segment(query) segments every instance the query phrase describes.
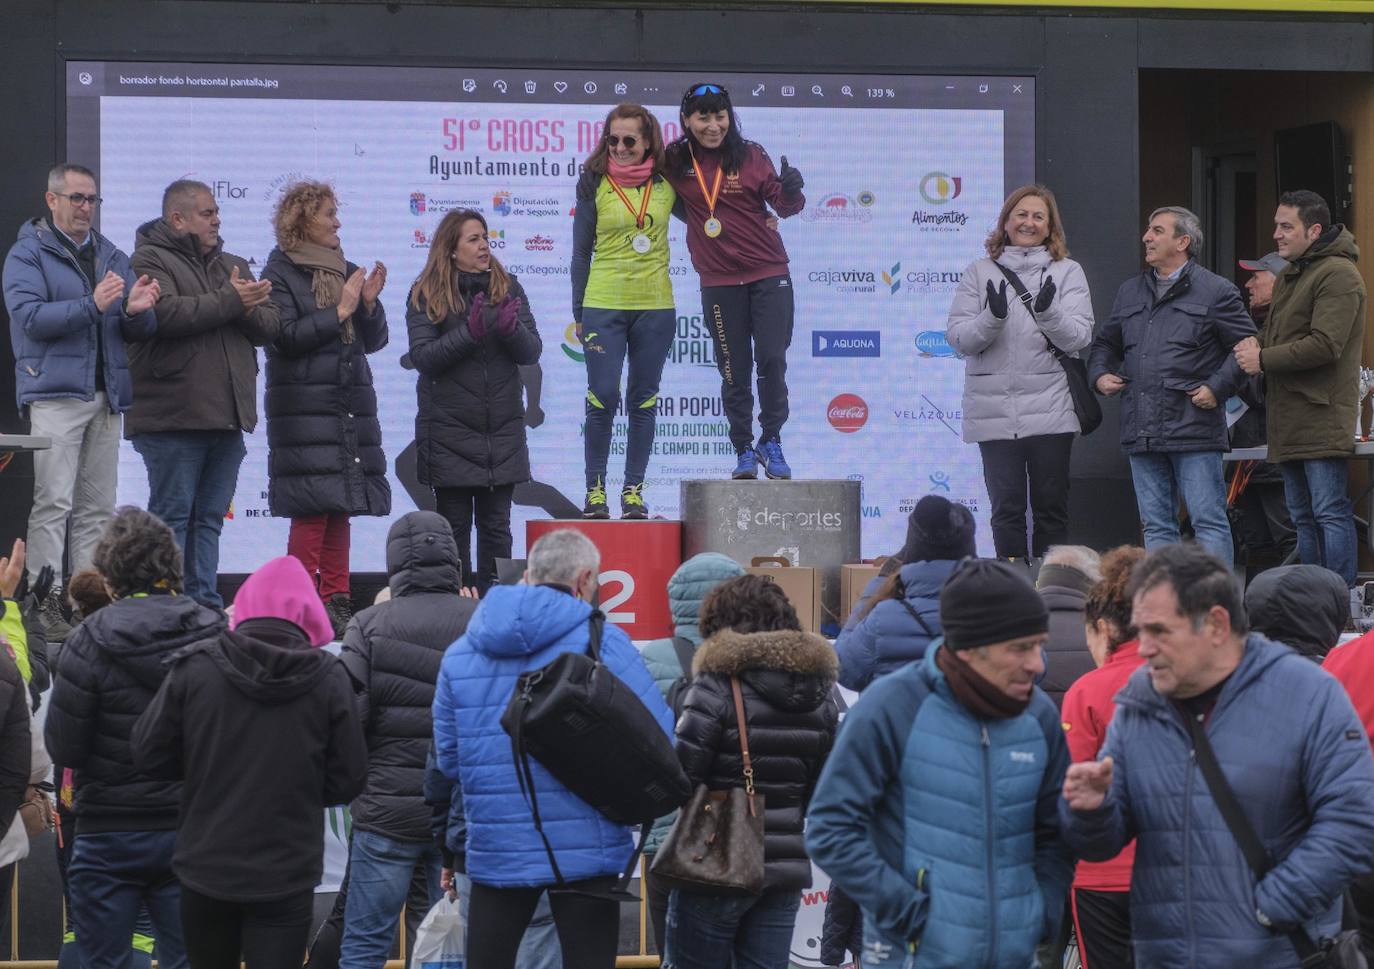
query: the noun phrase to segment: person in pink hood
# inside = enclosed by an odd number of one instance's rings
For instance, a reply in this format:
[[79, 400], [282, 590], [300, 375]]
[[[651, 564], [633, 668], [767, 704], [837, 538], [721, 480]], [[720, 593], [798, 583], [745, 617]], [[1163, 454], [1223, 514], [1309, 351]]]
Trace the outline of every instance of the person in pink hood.
[[366, 776], [366, 747], [349, 677], [337, 657], [316, 648], [332, 640], [331, 625], [312, 582], [297, 558], [276, 557], [250, 576], [235, 598], [232, 629], [175, 652], [161, 689], [133, 730], [134, 763], [151, 776], [184, 781], [173, 868], [182, 885], [181, 916], [191, 969], [247, 968], [259, 969], [297, 963], [306, 949], [314, 888], [322, 874], [323, 807], [350, 802], [362, 790]]

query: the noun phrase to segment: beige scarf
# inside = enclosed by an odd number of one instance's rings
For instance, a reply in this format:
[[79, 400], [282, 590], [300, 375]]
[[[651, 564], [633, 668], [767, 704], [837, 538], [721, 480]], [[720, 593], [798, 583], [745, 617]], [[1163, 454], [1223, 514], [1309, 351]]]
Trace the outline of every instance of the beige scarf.
[[[299, 245], [283, 252], [295, 266], [312, 271], [312, 292], [315, 297], [317, 308], [323, 309], [337, 306], [340, 301], [345, 280], [346, 264], [341, 248], [329, 248], [303, 240]], [[341, 339], [344, 344], [354, 343], [354, 328], [351, 315], [341, 323]]]

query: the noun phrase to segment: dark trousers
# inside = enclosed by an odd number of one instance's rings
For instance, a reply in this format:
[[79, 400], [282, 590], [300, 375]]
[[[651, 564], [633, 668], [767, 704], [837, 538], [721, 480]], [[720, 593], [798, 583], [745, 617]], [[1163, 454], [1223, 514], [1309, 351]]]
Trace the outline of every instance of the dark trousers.
[[[435, 489], [436, 510], [450, 523], [461, 559], [464, 586], [475, 586], [483, 592], [496, 582], [496, 558], [510, 558], [512, 549], [510, 518], [514, 485], [478, 488], [456, 487]], [[474, 521], [476, 525], [476, 569], [473, 560], [471, 535]]]
[[660, 956], [664, 955], [666, 943], [666, 924], [669, 902], [672, 890], [662, 879], [656, 878], [647, 871], [648, 865], [652, 863], [652, 855], [646, 858], [646, 869], [641, 884], [641, 890], [647, 894], [649, 915], [649, 919], [653, 934], [655, 950]]
[[181, 919], [191, 969], [239, 969], [241, 953], [245, 969], [277, 969], [300, 964], [304, 955], [312, 917], [313, 889], [286, 898], [252, 903], [243, 903], [218, 900], [183, 886], [181, 894]]
[[1134, 964], [1131, 943], [1130, 893], [1086, 890], [1074, 888], [1071, 895], [1072, 911], [1083, 969], [1130, 969]]
[[791, 278], [785, 274], [742, 285], [702, 287], [704, 323], [713, 335], [716, 363], [722, 379], [721, 394], [730, 428], [730, 440], [737, 452], [753, 445], [752, 416], [754, 402], [751, 381], [756, 368], [762, 441], [777, 438], [788, 417], [788, 393], [786, 383], [786, 352], [792, 341], [794, 306]]
[[78, 834], [74, 841], [67, 872], [72, 922], [80, 945], [85, 969], [125, 969], [130, 963], [130, 948], [141, 907], [145, 906], [154, 926], [159, 965], [171, 969], [184, 969], [187, 965], [179, 911], [180, 887], [171, 866], [176, 831], [127, 831]]
[[1032, 521], [1032, 536], [1029, 555], [1041, 557], [1050, 546], [1067, 542], [1069, 463], [1074, 433], [1029, 436], [1012, 440], [979, 442], [985, 481], [991, 504], [991, 524], [997, 557], [1027, 557], [1027, 520], [1028, 494]]
[[[473, 882], [470, 894], [467, 945], [467, 964], [482, 969], [514, 969], [520, 944], [545, 887], [498, 888]], [[579, 894], [574, 891], [550, 891], [549, 902], [563, 957], [563, 969], [613, 969], [618, 946], [619, 903], [612, 899]], [[610, 889], [615, 880], [605, 878], [570, 884], [573, 889], [581, 887], [591, 891]]]
[[583, 344], [588, 380], [584, 449], [587, 488], [600, 481], [604, 488], [614, 421], [621, 402], [620, 386], [622, 369], [628, 356], [625, 409], [627, 417], [625, 485], [642, 484], [655, 436], [659, 384], [677, 324], [674, 309], [640, 310], [613, 310], [587, 307], [583, 312]]

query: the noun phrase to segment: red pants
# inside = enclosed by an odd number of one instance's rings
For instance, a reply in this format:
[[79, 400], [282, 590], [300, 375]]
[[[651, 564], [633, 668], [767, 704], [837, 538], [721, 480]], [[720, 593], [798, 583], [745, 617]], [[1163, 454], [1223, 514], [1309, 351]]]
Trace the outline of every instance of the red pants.
[[347, 514], [337, 513], [291, 518], [287, 553], [299, 559], [312, 578], [316, 579], [320, 596], [325, 602], [336, 595], [349, 595], [350, 539], [350, 519]]

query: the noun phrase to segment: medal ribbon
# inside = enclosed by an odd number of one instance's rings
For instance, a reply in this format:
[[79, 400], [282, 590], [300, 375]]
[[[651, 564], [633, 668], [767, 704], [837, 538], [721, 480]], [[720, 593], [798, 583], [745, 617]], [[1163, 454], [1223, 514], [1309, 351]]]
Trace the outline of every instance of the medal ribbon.
[[720, 192], [723, 173], [723, 165], [716, 171], [712, 189], [708, 192], [701, 170], [701, 166], [697, 161], [689, 143], [689, 153], [692, 157], [695, 176], [703, 195], [710, 217], [714, 219], [714, 209]]
[[652, 177], [647, 181], [644, 187], [639, 208], [637, 212], [624, 191], [608, 173], [606, 179], [613, 190], [635, 219], [637, 228], [643, 229], [647, 210], [650, 203], [653, 182]]

